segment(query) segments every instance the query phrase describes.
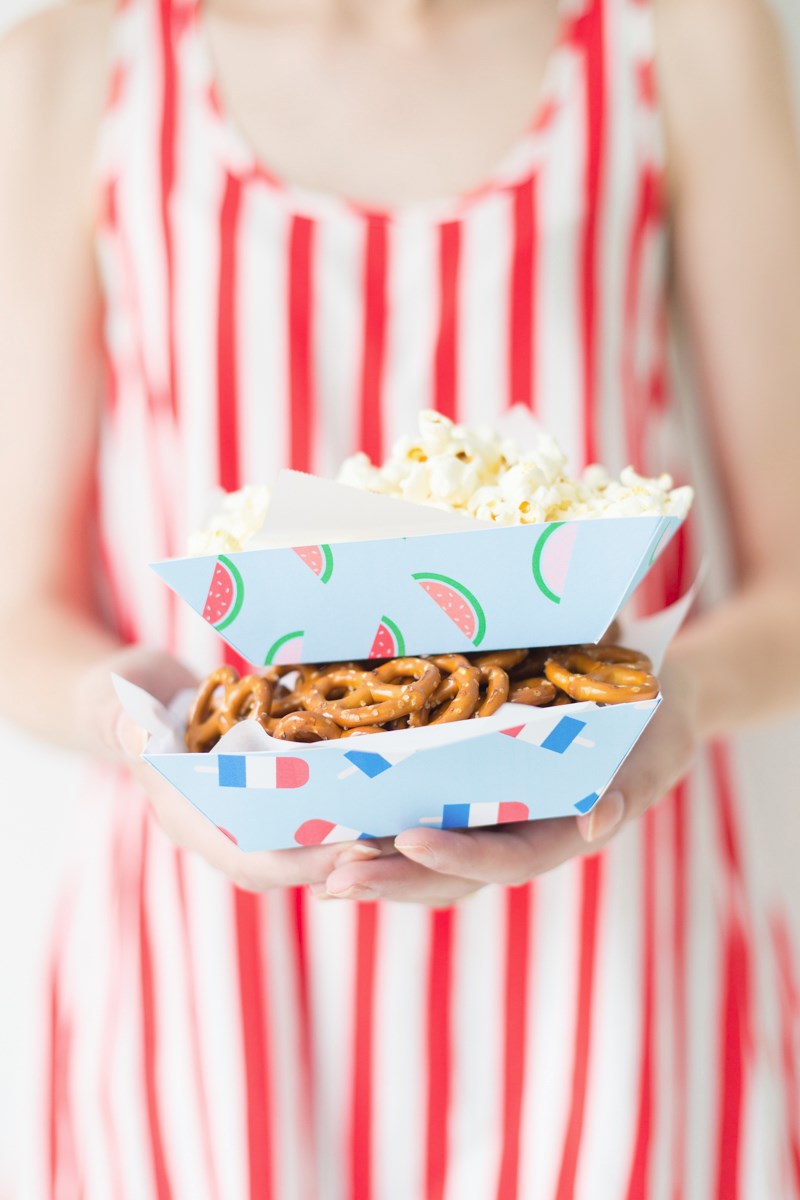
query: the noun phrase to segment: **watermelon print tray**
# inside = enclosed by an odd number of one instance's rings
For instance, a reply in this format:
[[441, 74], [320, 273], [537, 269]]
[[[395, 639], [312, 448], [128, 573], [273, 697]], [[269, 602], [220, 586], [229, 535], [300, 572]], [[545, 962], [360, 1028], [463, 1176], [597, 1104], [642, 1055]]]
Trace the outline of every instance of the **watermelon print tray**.
[[157, 574], [246, 660], [254, 665], [311, 662], [590, 642], [598, 641], [680, 524], [679, 518], [641, 516], [489, 529], [464, 527], [464, 531], [249, 550], [225, 555], [174, 559], [153, 564]]
[[[210, 754], [189, 754], [183, 744], [184, 722], [192, 694], [178, 696], [170, 712], [136, 685], [116, 678], [117, 693], [124, 708], [151, 735], [143, 757], [209, 819], [247, 852], [394, 835], [419, 824], [455, 828], [583, 814], [592, 810], [659, 707], [661, 700], [602, 707], [590, 703], [544, 710], [508, 703], [491, 718], [310, 745], [274, 741], [254, 722], [246, 720], [233, 728]], [[681, 601], [656, 616], [623, 627], [623, 640], [649, 654], [658, 671], [666, 648], [682, 622], [695, 594], [694, 588]]]

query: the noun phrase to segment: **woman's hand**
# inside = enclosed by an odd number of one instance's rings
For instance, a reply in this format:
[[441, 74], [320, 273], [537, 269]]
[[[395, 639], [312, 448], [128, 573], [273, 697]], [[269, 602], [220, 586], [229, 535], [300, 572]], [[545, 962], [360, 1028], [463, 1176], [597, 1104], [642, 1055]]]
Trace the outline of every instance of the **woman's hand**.
[[195, 687], [198, 681], [184, 665], [168, 655], [131, 646], [95, 663], [79, 682], [77, 702], [95, 728], [98, 744], [110, 760], [124, 763], [143, 790], [163, 831], [177, 846], [195, 852], [237, 886], [256, 892], [271, 888], [319, 884], [335, 869], [337, 859], [345, 852], [363, 860], [378, 853], [378, 848], [359, 842], [353, 847], [334, 845], [269, 852], [242, 852], [151, 766], [141, 758], [148, 736], [128, 715], [118, 701], [111, 680], [112, 672], [143, 688], [166, 706], [181, 689]]
[[676, 668], [665, 668], [661, 677], [664, 699], [652, 722], [595, 809], [586, 816], [527, 822], [484, 830], [477, 829], [453, 832], [418, 827], [404, 832], [393, 842], [397, 852], [363, 862], [348, 850], [342, 852], [337, 866], [324, 885], [312, 887], [314, 895], [361, 900], [391, 899], [447, 907], [488, 884], [520, 885], [554, 868], [569, 859], [597, 852], [627, 823], [638, 818], [672, 788], [689, 769], [697, 747], [696, 722], [689, 675]]

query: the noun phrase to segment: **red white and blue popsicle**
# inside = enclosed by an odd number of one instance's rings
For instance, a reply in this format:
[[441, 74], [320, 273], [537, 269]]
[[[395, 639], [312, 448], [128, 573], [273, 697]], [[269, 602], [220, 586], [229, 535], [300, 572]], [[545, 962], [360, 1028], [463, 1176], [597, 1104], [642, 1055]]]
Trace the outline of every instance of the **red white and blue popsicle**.
[[295, 841], [302, 846], [315, 846], [338, 842], [360, 840], [371, 840], [371, 835], [320, 819], [310, 819], [302, 824], [295, 833]]
[[301, 788], [309, 781], [309, 767], [306, 760], [288, 755], [233, 755], [213, 754], [208, 756], [208, 762], [197, 766], [196, 771], [217, 773], [220, 788], [241, 788], [279, 790]]
[[471, 804], [444, 804], [441, 817], [428, 817], [420, 819], [422, 824], [439, 826], [443, 829], [459, 829], [484, 826], [490, 826], [528, 820], [530, 813], [529, 807], [524, 802], [507, 801], [503, 802], [479, 802]]

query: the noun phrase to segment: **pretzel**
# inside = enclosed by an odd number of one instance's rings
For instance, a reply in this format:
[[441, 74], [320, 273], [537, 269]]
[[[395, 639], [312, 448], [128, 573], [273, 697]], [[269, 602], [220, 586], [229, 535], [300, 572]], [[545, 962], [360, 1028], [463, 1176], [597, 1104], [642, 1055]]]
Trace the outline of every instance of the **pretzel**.
[[590, 701], [606, 704], [615, 704], [652, 699], [658, 695], [658, 681], [648, 672], [621, 663], [603, 662], [581, 650], [573, 649], [554, 656], [545, 664], [545, 673], [548, 680], [574, 700], [580, 702]]
[[[509, 699], [510, 684], [507, 672], [499, 665], [485, 665], [479, 666], [479, 683], [483, 693], [483, 697], [474, 716], [480, 718], [491, 716]], [[516, 654], [520, 652], [510, 652]]]
[[[385, 663], [372, 672], [360, 671], [354, 668], [331, 669], [311, 681], [301, 693], [301, 699], [305, 708], [329, 716], [344, 728], [384, 724], [412, 714], [423, 708], [441, 679], [440, 671], [431, 663], [421, 658], [401, 658]], [[330, 699], [331, 694], [341, 690], [345, 694], [340, 698]]]
[[643, 654], [611, 643], [544, 650], [511, 650], [472, 655], [449, 654], [388, 660], [378, 665], [357, 662], [272, 667], [262, 675], [239, 677], [234, 669], [225, 665], [212, 672], [200, 687], [191, 709], [185, 740], [190, 752], [208, 752], [235, 723], [252, 718], [276, 740], [310, 743], [492, 716], [507, 701], [534, 706], [563, 705], [579, 701], [613, 704], [654, 698], [659, 691], [650, 660]]
[[488, 652], [480, 655], [474, 656], [472, 660], [475, 665], [482, 668], [498, 667], [508, 672], [517, 667], [527, 658], [530, 652], [526, 649], [511, 650]]
[[263, 676], [250, 675], [239, 679], [234, 668], [226, 666], [213, 671], [201, 686], [190, 711], [185, 741], [190, 752], [205, 752], [211, 749], [230, 728], [241, 720], [254, 719], [262, 723], [269, 719], [274, 687], [273, 679]]
[[556, 701], [557, 697], [556, 687], [548, 679], [540, 677], [534, 677], [517, 681], [511, 685], [509, 696], [510, 702], [532, 706], [541, 707], [546, 706]]
[[432, 715], [429, 724], [435, 725], [468, 719], [474, 715], [478, 707], [480, 688], [480, 672], [478, 668], [468, 666], [455, 668], [438, 686], [431, 700]]
[[304, 711], [294, 711], [275, 721], [269, 731], [272, 736], [277, 739], [304, 743], [339, 739], [342, 735], [342, 730], [331, 718], [321, 714]]

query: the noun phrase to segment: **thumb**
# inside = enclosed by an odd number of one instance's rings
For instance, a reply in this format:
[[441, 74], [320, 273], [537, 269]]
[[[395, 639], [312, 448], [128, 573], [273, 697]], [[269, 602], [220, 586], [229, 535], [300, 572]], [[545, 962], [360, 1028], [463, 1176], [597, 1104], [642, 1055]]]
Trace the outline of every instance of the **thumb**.
[[120, 710], [114, 726], [114, 736], [116, 747], [123, 756], [130, 760], [138, 760], [141, 756], [149, 739], [147, 732], [132, 719], [124, 710]]

